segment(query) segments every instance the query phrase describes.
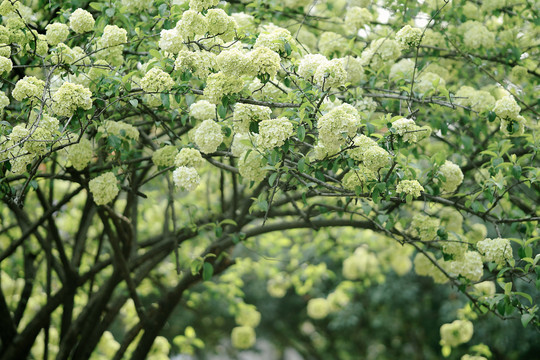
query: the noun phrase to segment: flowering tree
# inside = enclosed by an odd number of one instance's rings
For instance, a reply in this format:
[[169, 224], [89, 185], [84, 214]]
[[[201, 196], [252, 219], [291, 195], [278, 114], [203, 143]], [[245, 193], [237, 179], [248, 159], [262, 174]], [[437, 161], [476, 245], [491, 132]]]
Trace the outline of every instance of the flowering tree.
[[[2, 0], [0, 6], [0, 73], [2, 77], [0, 145], [0, 320], [0, 358], [159, 359], [178, 353], [192, 354], [220, 341], [199, 336], [197, 319], [188, 315], [217, 301], [214, 312], [234, 317], [236, 326], [228, 329], [235, 349], [252, 348], [263, 311], [246, 301], [246, 277], [264, 282], [268, 298], [295, 297], [299, 313], [289, 319], [303, 328], [280, 338], [276, 327], [274, 343], [293, 347], [305, 356], [350, 358], [350, 353], [331, 350], [328, 321], [354, 315], [354, 304], [371, 287], [414, 272], [465, 296], [468, 303], [440, 328], [440, 349], [445, 356], [473, 337], [475, 318], [520, 319], [523, 326], [538, 329], [539, 248], [539, 159], [540, 4], [533, 0], [461, 1], [268, 0], [220, 2], [216, 0], [28, 1]], [[485, 359], [491, 352], [484, 346], [477, 346], [461, 359]], [[175, 315], [184, 319], [174, 338], [166, 331]]]

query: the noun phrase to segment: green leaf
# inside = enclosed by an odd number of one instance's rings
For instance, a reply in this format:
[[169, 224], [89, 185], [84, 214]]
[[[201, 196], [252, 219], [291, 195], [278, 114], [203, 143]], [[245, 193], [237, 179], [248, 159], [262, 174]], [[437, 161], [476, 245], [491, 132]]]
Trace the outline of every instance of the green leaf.
[[109, 8], [105, 10], [105, 13], [107, 17], [113, 17], [115, 13], [115, 9], [113, 8]]
[[227, 112], [227, 108], [221, 104], [218, 107], [217, 111], [219, 116], [223, 119], [227, 118], [226, 117]]
[[137, 107], [139, 102], [138, 101], [137, 99], [130, 99], [129, 101], [132, 106], [136, 108]]
[[299, 140], [302, 141], [305, 139], [305, 127], [302, 125], [300, 125], [297, 130]]
[[526, 328], [530, 321], [534, 318], [534, 314], [526, 313], [521, 316], [521, 322], [524, 328]]
[[203, 266], [203, 270], [202, 275], [203, 281], [207, 281], [210, 280], [213, 275], [214, 270], [212, 264], [205, 262]]

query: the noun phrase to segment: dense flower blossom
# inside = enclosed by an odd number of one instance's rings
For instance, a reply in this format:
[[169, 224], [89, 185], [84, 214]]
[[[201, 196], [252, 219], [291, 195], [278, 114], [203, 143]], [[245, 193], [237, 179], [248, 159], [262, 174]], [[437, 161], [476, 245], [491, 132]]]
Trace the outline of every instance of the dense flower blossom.
[[376, 142], [372, 139], [362, 134], [356, 136], [353, 140], [353, 147], [346, 152], [354, 159], [360, 161], [365, 161], [365, 154], [368, 149], [372, 147], [378, 146]]
[[346, 83], [348, 76], [347, 72], [344, 67], [343, 62], [339, 59], [335, 59], [321, 63], [315, 72], [314, 79], [317, 84], [325, 89], [342, 86]]
[[513, 254], [512, 248], [508, 239], [500, 238], [491, 239], [487, 237], [486, 239], [478, 242], [477, 245], [478, 250], [483, 256], [484, 261], [489, 262], [494, 262], [500, 265], [504, 265], [506, 261], [512, 260]]
[[135, 127], [129, 124], [120, 121], [116, 121], [106, 120], [100, 128], [98, 128], [99, 131], [103, 131], [120, 138], [125, 138], [129, 139], [138, 140], [139, 136], [139, 130]]
[[74, 11], [71, 15], [69, 19], [70, 28], [75, 32], [80, 34], [87, 32], [92, 31], [95, 23], [93, 16], [87, 11], [83, 9], [79, 8]]
[[358, 247], [353, 254], [344, 260], [342, 272], [344, 277], [349, 280], [356, 280], [360, 279], [364, 277], [371, 276], [378, 272], [379, 262], [377, 258], [373, 253], [368, 251], [365, 247]]
[[201, 179], [195, 168], [192, 167], [180, 166], [173, 173], [173, 180], [176, 186], [184, 189], [188, 191], [192, 191], [196, 189], [200, 183]]
[[457, 274], [462, 276], [467, 279], [473, 281], [479, 281], [483, 274], [483, 264], [481, 255], [475, 251], [466, 251], [465, 253], [457, 257], [456, 260], [450, 262], [450, 270], [453, 274]]
[[188, 167], [199, 168], [201, 167], [206, 163], [202, 156], [200, 152], [196, 149], [188, 148], [182, 148], [175, 158], [174, 161], [175, 166], [178, 167], [184, 166]]
[[411, 223], [411, 227], [413, 236], [417, 236], [423, 241], [429, 241], [434, 239], [440, 226], [440, 222], [439, 219], [419, 214], [415, 214], [413, 218]]
[[233, 122], [235, 131], [238, 132], [243, 133], [248, 131], [251, 122], [258, 122], [271, 119], [270, 118], [272, 111], [269, 107], [247, 104], [237, 103], [234, 108], [233, 115]]
[[470, 230], [467, 233], [468, 241], [473, 244], [485, 239], [487, 235], [487, 229], [485, 225], [478, 223], [472, 225]]
[[324, 32], [319, 36], [318, 46], [320, 53], [326, 56], [330, 56], [336, 53], [340, 53], [344, 51], [347, 47], [347, 39], [341, 35], [333, 32]]
[[209, 119], [204, 121], [199, 125], [195, 131], [194, 136], [194, 140], [201, 152], [206, 154], [215, 152], [223, 140], [223, 135], [221, 130], [221, 126], [213, 120]]
[[401, 46], [397, 41], [385, 38], [381, 38], [372, 42], [368, 48], [362, 52], [361, 58], [362, 60], [362, 65], [370, 67], [377, 70], [390, 63], [396, 60], [401, 54]]
[[509, 95], [501, 98], [502, 99], [497, 100], [493, 109], [497, 116], [502, 119], [517, 119], [521, 110], [520, 106], [518, 105], [513, 96]]
[[240, 303], [235, 318], [235, 322], [240, 326], [248, 326], [253, 328], [257, 326], [260, 322], [261, 318], [261, 314], [256, 310], [255, 306], [246, 304], [244, 303]]
[[52, 109], [55, 114], [62, 116], [70, 117], [79, 108], [86, 110], [92, 109], [92, 94], [90, 90], [81, 85], [65, 82], [53, 95], [52, 99], [53, 99]]
[[307, 308], [307, 315], [313, 319], [322, 319], [328, 316], [330, 309], [330, 304], [326, 299], [322, 298], [313, 298], [308, 301]]
[[89, 140], [85, 138], [81, 138], [79, 142], [67, 148], [68, 158], [74, 168], [79, 171], [83, 170], [90, 162], [93, 157], [93, 151], [92, 144]]
[[329, 149], [334, 149], [345, 143], [348, 137], [354, 137], [359, 123], [359, 118], [357, 110], [349, 104], [344, 104], [331, 110], [326, 114], [318, 119], [319, 138], [319, 142]]
[[176, 28], [184, 40], [192, 39], [196, 36], [205, 34], [207, 30], [208, 26], [206, 19], [203, 15], [196, 11], [192, 10], [188, 10], [183, 13], [181, 19], [177, 22]]
[[121, 2], [128, 12], [140, 12], [146, 10], [152, 6], [153, 2], [153, 0], [122, 0]]
[[101, 47], [112, 47], [127, 43], [127, 31], [115, 25], [106, 25], [103, 31], [103, 36], [99, 39], [99, 43]]
[[347, 56], [339, 59], [342, 62], [343, 66], [347, 73], [347, 79], [346, 81], [354, 85], [358, 85], [364, 78], [364, 70], [361, 64], [360, 58], [351, 56]]
[[17, 82], [12, 92], [12, 95], [16, 101], [21, 101], [26, 98], [30, 99], [32, 103], [35, 103], [41, 99], [43, 95], [45, 83], [35, 77], [31, 76], [26, 76]]
[[424, 189], [422, 185], [416, 180], [401, 180], [397, 186], [396, 191], [398, 194], [402, 194], [411, 195], [414, 197], [419, 197]]
[[49, 44], [50, 45], [54, 46], [60, 43], [65, 42], [69, 34], [69, 29], [67, 25], [62, 23], [52, 23], [46, 26], [46, 39]]
[[320, 65], [328, 60], [324, 55], [318, 54], [306, 54], [300, 61], [298, 67], [298, 74], [302, 77], [306, 79], [310, 79], [314, 76], [317, 69]]
[[401, 118], [392, 122], [392, 128], [395, 129], [395, 133], [403, 137], [403, 141], [413, 143], [415, 143], [421, 139], [420, 128], [415, 124], [414, 120], [405, 118]]
[[387, 151], [382, 148], [378, 146], [372, 146], [365, 151], [363, 155], [363, 162], [365, 167], [375, 172], [386, 166], [390, 163], [391, 159], [390, 155]]
[[156, 166], [160, 166], [167, 167], [175, 165], [175, 159], [178, 153], [178, 151], [176, 147], [172, 145], [167, 145], [153, 152], [152, 157], [153, 162]]
[[175, 28], [168, 30], [162, 30], [160, 34], [159, 47], [164, 51], [174, 54], [178, 54], [184, 47], [183, 40], [177, 28]]
[[259, 46], [250, 53], [251, 66], [253, 66], [256, 75], [267, 75], [271, 78], [275, 77], [280, 66], [280, 56], [275, 52], [264, 46]]
[[4, 110], [10, 103], [10, 101], [7, 95], [2, 91], [0, 91], [0, 116], [1, 116]]
[[[236, 77], [244, 75], [254, 75], [255, 69], [251, 55], [243, 49], [238, 47], [235, 47], [221, 51], [219, 55], [217, 55], [215, 59], [218, 69], [229, 76]], [[279, 66], [279, 59], [278, 64]]]
[[220, 9], [210, 9], [207, 13], [205, 18], [206, 20], [208, 33], [212, 36], [219, 36], [224, 42], [230, 41], [234, 38], [237, 25], [235, 20], [231, 17], [226, 14], [224, 10]]
[[468, 21], [459, 27], [463, 34], [463, 40], [466, 47], [470, 49], [478, 49], [479, 47], [490, 48], [495, 45], [495, 35], [491, 32], [481, 23], [474, 21]]
[[174, 86], [174, 82], [169, 74], [158, 68], [151, 68], [145, 75], [141, 80], [141, 88], [146, 92], [161, 92], [170, 90]]
[[0, 56], [0, 75], [4, 74], [5, 73], [9, 73], [12, 69], [13, 65], [12, 60], [3, 56]]
[[94, 200], [97, 205], [104, 205], [111, 202], [117, 195], [119, 191], [119, 188], [117, 184], [117, 180], [115, 176], [112, 172], [107, 172], [89, 181], [89, 189], [93, 196]]
[[358, 30], [362, 28], [372, 20], [372, 16], [371, 12], [367, 9], [356, 6], [348, 7], [345, 17], [345, 25], [349, 32], [355, 34], [359, 31]]
[[458, 186], [462, 183], [464, 177], [460, 167], [452, 162], [447, 160], [439, 169], [439, 173], [444, 177], [444, 179], [441, 186], [442, 190], [448, 192], [452, 192], [456, 190]]
[[496, 287], [494, 282], [492, 281], [484, 281], [473, 285], [475, 294], [476, 295], [481, 299], [489, 298], [489, 297], [493, 296], [496, 292]]
[[444, 79], [443, 79], [437, 74], [430, 72], [423, 72], [418, 78], [414, 88], [416, 92], [417, 91], [424, 94], [431, 90], [437, 90], [445, 87], [446, 83]]
[[264, 27], [263, 27], [254, 45], [254, 49], [255, 48], [262, 46], [266, 47], [278, 53], [283, 54], [285, 53], [285, 44], [290, 43], [292, 39], [291, 33], [286, 29], [273, 25], [269, 25]]
[[211, 102], [216, 104], [220, 102], [223, 96], [241, 91], [243, 87], [243, 80], [239, 78], [231, 76], [220, 71], [220, 72], [212, 74], [208, 76], [206, 86], [204, 90], [204, 96]]
[[208, 9], [217, 5], [219, 1], [220, 0], [189, 0], [189, 5], [190, 9], [199, 12]]
[[441, 345], [446, 346], [454, 347], [467, 342], [471, 339], [474, 331], [472, 322], [465, 320], [456, 320], [451, 323], [443, 324], [440, 329]]
[[239, 171], [241, 176], [245, 179], [249, 181], [253, 181], [258, 182], [263, 180], [266, 176], [267, 170], [263, 170], [262, 156], [255, 151], [249, 151], [249, 153], [244, 153], [239, 157], [238, 166]]
[[282, 146], [285, 142], [293, 133], [293, 125], [287, 118], [283, 117], [275, 119], [264, 120], [259, 123], [259, 135], [257, 139], [257, 146], [263, 149], [270, 149], [276, 147]]
[[205, 100], [199, 100], [191, 105], [189, 113], [194, 118], [198, 120], [206, 120], [215, 118], [216, 110], [216, 105], [209, 102]]
[[186, 50], [181, 50], [178, 55], [175, 61], [175, 69], [178, 70], [184, 71], [188, 70], [201, 79], [206, 79], [210, 73], [210, 69], [214, 68], [214, 65], [216, 61], [214, 54], [207, 52], [194, 52]]
[[342, 180], [342, 184], [344, 188], [353, 191], [358, 187], [362, 188], [365, 183], [376, 178], [376, 174], [372, 171], [361, 165], [357, 170], [352, 170], [347, 173]]
[[255, 332], [253, 328], [248, 326], [240, 326], [232, 329], [231, 337], [231, 341], [233, 346], [238, 349], [247, 349], [253, 346], [256, 340], [256, 336]]
[[402, 46], [406, 48], [415, 47], [419, 45], [422, 34], [422, 29], [418, 28], [414, 28], [409, 25], [405, 25], [403, 28], [398, 31], [396, 35], [396, 39]]

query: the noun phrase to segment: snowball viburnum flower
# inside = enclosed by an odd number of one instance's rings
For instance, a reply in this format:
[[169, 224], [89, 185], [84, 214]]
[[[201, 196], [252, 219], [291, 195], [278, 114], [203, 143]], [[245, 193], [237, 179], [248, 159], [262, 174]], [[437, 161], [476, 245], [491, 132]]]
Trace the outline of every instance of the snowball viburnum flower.
[[117, 180], [115, 176], [112, 172], [108, 172], [97, 177], [89, 181], [89, 189], [93, 196], [94, 200], [97, 205], [102, 205], [106, 204], [110, 202], [118, 195], [119, 189], [117, 184]]
[[176, 186], [180, 188], [183, 188], [188, 191], [192, 191], [196, 189], [200, 183], [201, 179], [195, 168], [192, 167], [180, 166], [173, 173], [173, 180]]
[[95, 21], [91, 13], [83, 9], [79, 8], [72, 13], [69, 19], [70, 26], [73, 31], [80, 34], [87, 32], [92, 31], [95, 23]]
[[283, 117], [281, 118], [266, 120], [261, 121], [259, 125], [259, 136], [257, 139], [257, 146], [263, 149], [269, 149], [277, 147], [282, 146], [285, 142], [293, 133], [293, 125], [287, 118]]
[[456, 320], [451, 323], [447, 324], [443, 324], [440, 329], [441, 345], [446, 346], [454, 347], [461, 344], [469, 341], [472, 337], [474, 331], [472, 322], [465, 320]]
[[175, 161], [175, 157], [177, 156], [178, 152], [175, 146], [171, 145], [167, 145], [153, 152], [152, 159], [153, 163], [157, 166], [162, 166], [166, 167], [174, 165]]
[[70, 117], [79, 107], [85, 110], [89, 110], [92, 106], [92, 94], [90, 90], [81, 85], [68, 82], [66, 82], [52, 95], [53, 102], [52, 109], [55, 114], [62, 116]]
[[158, 68], [151, 68], [145, 75], [141, 80], [141, 88], [146, 92], [161, 92], [170, 90], [174, 85], [174, 81], [169, 74]]
[[396, 35], [396, 40], [403, 46], [407, 48], [411, 47], [415, 47], [419, 45], [422, 34], [422, 29], [418, 28], [414, 28], [409, 25], [405, 25]]
[[421, 196], [421, 192], [425, 190], [424, 189], [422, 185], [416, 180], [401, 180], [397, 186], [396, 192], [399, 193], [397, 194], [403, 193], [407, 195], [412, 195], [413, 197], [417, 197]]
[[329, 315], [330, 308], [330, 304], [326, 299], [322, 298], [313, 298], [315, 299], [310, 299], [307, 305], [307, 310], [308, 316], [314, 319], [322, 319]]
[[223, 135], [221, 130], [221, 126], [213, 120], [204, 120], [200, 125], [195, 131], [194, 136], [194, 141], [199, 148], [201, 152], [206, 154], [215, 152], [223, 140]]
[[232, 344], [235, 348], [240, 349], [247, 349], [251, 347], [255, 344], [256, 339], [256, 335], [254, 329], [249, 326], [240, 326], [232, 329], [231, 338]]
[[439, 169], [439, 173], [444, 176], [445, 180], [443, 181], [441, 186], [444, 191], [451, 192], [455, 191], [462, 182], [464, 177], [462, 172], [459, 166], [450, 161], [446, 161]]
[[513, 255], [512, 248], [508, 239], [498, 238], [493, 239], [487, 238], [486, 239], [478, 242], [477, 245], [478, 250], [483, 256], [484, 261], [493, 262], [497, 263], [499, 265], [504, 265], [506, 261], [512, 259]]
[[49, 45], [54, 46], [60, 43], [65, 42], [68, 37], [69, 33], [69, 29], [67, 25], [62, 23], [53, 23], [46, 26], [46, 39]]
[[182, 148], [176, 156], [174, 160], [174, 164], [178, 167], [183, 166], [198, 168], [202, 167], [205, 163], [205, 161], [201, 155], [201, 154], [197, 149], [187, 148]]

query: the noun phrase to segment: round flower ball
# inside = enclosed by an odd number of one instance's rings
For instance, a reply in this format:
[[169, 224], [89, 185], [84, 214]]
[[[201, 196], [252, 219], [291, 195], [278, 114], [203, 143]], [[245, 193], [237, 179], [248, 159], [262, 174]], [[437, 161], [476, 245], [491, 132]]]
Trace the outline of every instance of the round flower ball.
[[173, 173], [173, 181], [177, 187], [183, 188], [188, 191], [192, 191], [196, 189], [200, 183], [201, 179], [195, 168], [192, 167], [180, 166]]
[[76, 33], [81, 34], [87, 32], [92, 31], [94, 27], [95, 21], [91, 13], [83, 9], [79, 8], [73, 12], [69, 19], [70, 28]]
[[93, 179], [89, 183], [89, 189], [93, 196], [94, 202], [98, 205], [104, 205], [110, 202], [118, 195], [119, 189], [117, 184], [117, 180], [115, 176], [112, 172], [108, 172], [101, 175]]
[[240, 349], [247, 349], [251, 347], [255, 344], [256, 339], [256, 335], [254, 329], [248, 326], [240, 326], [232, 329], [231, 338], [232, 344], [235, 348]]
[[308, 301], [307, 310], [308, 316], [314, 319], [322, 319], [326, 317], [329, 313], [330, 309], [330, 304], [326, 299], [322, 298], [315, 298]]

